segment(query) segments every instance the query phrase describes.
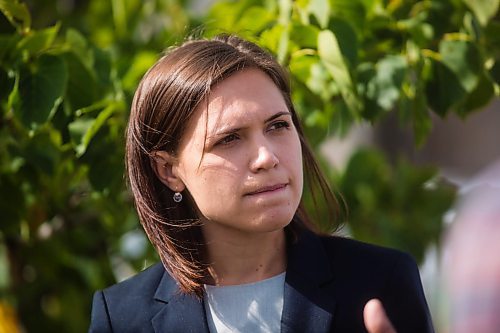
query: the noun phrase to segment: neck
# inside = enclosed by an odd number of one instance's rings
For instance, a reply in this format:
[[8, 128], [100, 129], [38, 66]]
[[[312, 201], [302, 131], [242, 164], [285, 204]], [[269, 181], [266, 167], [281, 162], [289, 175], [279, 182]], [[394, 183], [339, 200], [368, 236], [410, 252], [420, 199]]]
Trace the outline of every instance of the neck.
[[259, 233], [251, 234], [237, 231], [229, 232], [221, 232], [221, 229], [216, 232], [211, 232], [210, 228], [203, 228], [205, 238], [207, 246], [209, 270], [213, 280], [211, 283], [218, 285], [235, 285], [255, 282], [275, 276], [285, 271], [286, 267], [286, 242], [284, 229], [263, 233]]

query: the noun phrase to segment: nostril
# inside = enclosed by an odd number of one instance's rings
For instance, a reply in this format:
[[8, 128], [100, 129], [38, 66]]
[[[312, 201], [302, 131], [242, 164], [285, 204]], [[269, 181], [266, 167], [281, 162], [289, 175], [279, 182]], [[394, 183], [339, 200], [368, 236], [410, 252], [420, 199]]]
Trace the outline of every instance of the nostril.
[[275, 167], [279, 164], [279, 160], [277, 156], [268, 148], [264, 146], [260, 147], [259, 147], [256, 158], [252, 161], [252, 165], [251, 167], [254, 171], [270, 169]]

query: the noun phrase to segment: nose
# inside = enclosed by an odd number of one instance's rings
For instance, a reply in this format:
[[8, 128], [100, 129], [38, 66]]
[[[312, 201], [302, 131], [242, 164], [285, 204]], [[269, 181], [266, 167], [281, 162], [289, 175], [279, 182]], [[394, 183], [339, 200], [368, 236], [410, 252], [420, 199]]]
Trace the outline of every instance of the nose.
[[250, 168], [253, 172], [258, 172], [263, 170], [267, 170], [271, 169], [275, 167], [279, 164], [279, 159], [272, 151], [268, 146], [264, 145], [259, 145], [256, 149], [256, 156], [252, 159], [251, 163]]

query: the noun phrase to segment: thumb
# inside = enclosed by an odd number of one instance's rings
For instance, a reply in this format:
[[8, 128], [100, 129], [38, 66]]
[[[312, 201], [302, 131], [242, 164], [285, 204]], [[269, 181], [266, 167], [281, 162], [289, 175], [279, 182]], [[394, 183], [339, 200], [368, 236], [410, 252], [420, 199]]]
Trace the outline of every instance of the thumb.
[[396, 333], [395, 329], [393, 328], [392, 324], [387, 316], [382, 304], [378, 299], [372, 299], [366, 303], [363, 311], [365, 327], [369, 333]]

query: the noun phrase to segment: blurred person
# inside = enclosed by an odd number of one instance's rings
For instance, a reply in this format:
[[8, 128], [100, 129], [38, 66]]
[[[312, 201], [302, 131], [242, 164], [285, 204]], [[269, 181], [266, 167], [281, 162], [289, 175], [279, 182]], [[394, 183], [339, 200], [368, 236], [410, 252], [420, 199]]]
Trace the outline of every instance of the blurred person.
[[317, 200], [324, 200], [331, 209], [331, 223], [335, 226], [339, 204], [322, 174], [304, 135], [292, 102], [287, 73], [272, 56], [256, 45], [235, 36], [222, 35], [209, 40], [193, 40], [171, 49], [145, 74], [134, 96], [127, 133], [126, 156], [128, 179], [142, 226], [160, 256], [161, 262], [125, 281], [94, 294], [90, 332], [359, 332], [390, 333], [395, 329], [402, 333], [433, 332], [432, 324], [416, 264], [410, 256], [401, 252], [340, 237], [320, 234], [303, 207], [302, 196], [304, 184]]
[[445, 238], [443, 268], [445, 285], [449, 300], [449, 322], [450, 332], [457, 333], [465, 333], [474, 332], [489, 333], [500, 332], [500, 161], [476, 178], [464, 188], [465, 194], [459, 204], [454, 221], [449, 232]]

